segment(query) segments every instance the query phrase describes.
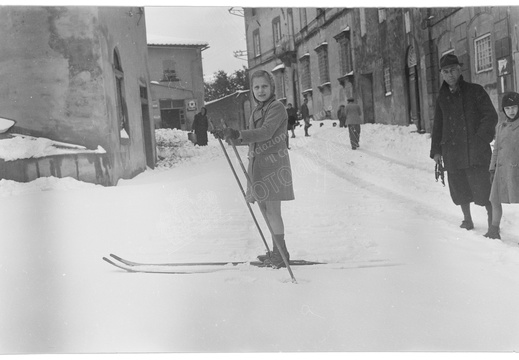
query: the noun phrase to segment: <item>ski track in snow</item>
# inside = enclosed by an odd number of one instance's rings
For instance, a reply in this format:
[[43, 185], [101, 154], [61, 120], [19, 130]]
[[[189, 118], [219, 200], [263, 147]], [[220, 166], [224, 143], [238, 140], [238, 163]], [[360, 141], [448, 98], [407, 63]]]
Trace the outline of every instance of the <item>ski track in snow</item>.
[[[355, 186], [370, 191], [375, 195], [392, 201], [395, 205], [406, 206], [413, 202], [413, 207], [419, 214], [431, 216], [436, 220], [441, 220], [449, 222], [453, 219], [451, 217], [425, 202], [420, 200], [419, 194], [413, 193], [409, 193], [409, 187], [402, 189], [398, 186], [390, 178], [377, 181], [373, 181], [368, 177], [358, 176], [354, 174], [370, 173], [357, 164], [349, 167], [345, 170], [341, 169], [338, 164], [345, 163], [340, 159], [328, 158], [317, 152], [311, 152], [303, 148], [299, 149], [305, 154], [307, 159], [311, 159], [316, 165], [324, 167], [328, 171], [349, 182], [351, 186]], [[354, 151], [371, 156], [376, 159], [385, 162], [390, 162], [397, 165], [406, 167], [412, 170], [417, 170], [426, 171], [426, 170], [400, 162], [385, 156], [374, 153], [370, 151], [365, 151], [361, 148]], [[418, 187], [414, 189], [420, 190]]]

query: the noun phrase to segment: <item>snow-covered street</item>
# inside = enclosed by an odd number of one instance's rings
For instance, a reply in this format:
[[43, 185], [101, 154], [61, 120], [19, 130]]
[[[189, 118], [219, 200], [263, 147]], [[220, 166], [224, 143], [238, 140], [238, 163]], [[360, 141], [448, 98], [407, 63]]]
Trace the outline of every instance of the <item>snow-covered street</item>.
[[[430, 137], [413, 132], [413, 127], [372, 124], [362, 126], [360, 149], [350, 149], [347, 129], [333, 127], [329, 119], [310, 128], [311, 137], [304, 137], [301, 126], [290, 143], [296, 200], [282, 205], [290, 258], [327, 262], [323, 265], [292, 267], [297, 284], [292, 283], [287, 269], [262, 269], [246, 265], [220, 267], [216, 272], [172, 275], [126, 273], [101, 260], [111, 253], [139, 262], [183, 262], [252, 260], [265, 249], [217, 140], [210, 136], [208, 147], [198, 148], [185, 140], [162, 166], [108, 188], [66, 179], [44, 178], [25, 185], [0, 179], [0, 215], [3, 224], [0, 245], [0, 279], [1, 289], [0, 353], [226, 352], [429, 351], [519, 351], [519, 205], [503, 205], [502, 241], [486, 239], [487, 221], [484, 208], [472, 206], [475, 230], [460, 229], [462, 211], [451, 202], [448, 189], [434, 179], [434, 163], [429, 157]], [[270, 246], [270, 236], [256, 205], [254, 210]], [[246, 147], [239, 147], [242, 158], [246, 162]], [[231, 147], [226, 147], [232, 160], [237, 159]], [[235, 167], [244, 182], [240, 167], [235, 160]]]

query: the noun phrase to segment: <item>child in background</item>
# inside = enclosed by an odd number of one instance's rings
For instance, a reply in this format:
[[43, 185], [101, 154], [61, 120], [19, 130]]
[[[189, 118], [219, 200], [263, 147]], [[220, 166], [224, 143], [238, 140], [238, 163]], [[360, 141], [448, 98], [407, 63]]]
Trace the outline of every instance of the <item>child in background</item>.
[[509, 92], [504, 95], [502, 101], [502, 109], [506, 116], [506, 120], [497, 125], [496, 138], [490, 166], [491, 181], [492, 185], [490, 199], [492, 206], [492, 223], [487, 233], [483, 236], [493, 239], [500, 239], [500, 223], [502, 215], [502, 203], [519, 203], [519, 120], [519, 94], [514, 92]]

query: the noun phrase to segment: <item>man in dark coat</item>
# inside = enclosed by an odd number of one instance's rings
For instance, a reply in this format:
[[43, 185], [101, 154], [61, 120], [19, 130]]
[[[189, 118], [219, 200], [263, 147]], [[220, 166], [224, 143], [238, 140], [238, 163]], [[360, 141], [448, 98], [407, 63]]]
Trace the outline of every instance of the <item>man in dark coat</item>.
[[208, 141], [207, 130], [208, 132], [208, 120], [206, 115], [207, 111], [205, 107], [202, 107], [200, 112], [197, 114], [195, 116], [192, 127], [196, 135], [197, 145], [202, 146], [207, 145]]
[[474, 228], [470, 210], [471, 201], [480, 206], [485, 206], [488, 214], [488, 225], [491, 226], [491, 205], [489, 199], [491, 185], [490, 181], [489, 166], [492, 152], [490, 144], [493, 140], [498, 117], [490, 98], [482, 86], [464, 81], [461, 75], [461, 64], [456, 56], [452, 54], [446, 54], [440, 60], [441, 73], [444, 80], [439, 92], [436, 104], [430, 156], [436, 163], [441, 164], [442, 158], [448, 175], [448, 180], [451, 198], [456, 205], [460, 205], [464, 216], [461, 227], [469, 230]]
[[308, 129], [313, 125], [311, 124], [310, 123], [310, 116], [308, 106], [308, 100], [309, 99], [305, 98], [303, 103], [301, 107], [301, 114], [305, 124], [304, 126], [305, 136], [310, 136], [308, 133]]

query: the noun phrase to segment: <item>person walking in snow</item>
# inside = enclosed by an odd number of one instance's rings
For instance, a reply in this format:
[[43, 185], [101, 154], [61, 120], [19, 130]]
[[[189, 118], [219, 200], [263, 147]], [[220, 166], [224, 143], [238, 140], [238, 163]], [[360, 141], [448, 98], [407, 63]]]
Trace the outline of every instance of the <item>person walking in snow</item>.
[[345, 105], [340, 105], [340, 106], [337, 113], [337, 117], [339, 120], [339, 127], [344, 129], [346, 120], [345, 111]]
[[308, 100], [309, 99], [305, 98], [303, 103], [301, 106], [301, 114], [304, 121], [304, 126], [305, 136], [310, 136], [308, 132], [309, 127], [313, 126], [310, 123], [310, 118], [308, 106]]
[[192, 127], [196, 135], [197, 145], [202, 146], [207, 145], [208, 141], [207, 133], [208, 129], [208, 124], [207, 111], [205, 107], [202, 107], [200, 112], [196, 114], [193, 123]]
[[287, 106], [288, 124], [288, 130], [291, 130], [292, 134], [291, 138], [295, 138], [294, 127], [295, 129], [297, 118], [297, 109], [294, 108], [290, 102]]
[[489, 199], [491, 185], [489, 179], [489, 168], [492, 152], [490, 145], [494, 138], [497, 119], [497, 113], [488, 95], [482, 86], [478, 84], [466, 82], [461, 74], [461, 64], [456, 56], [452, 54], [446, 54], [440, 60], [440, 70], [444, 81], [440, 89], [436, 104], [431, 140], [431, 147], [430, 156], [437, 164], [441, 164], [443, 158], [444, 167], [447, 172], [450, 194], [453, 202], [461, 207], [464, 219], [459, 227], [469, 230], [474, 228], [470, 207], [471, 202], [486, 208], [488, 216], [488, 226], [492, 225], [492, 207]]
[[519, 203], [519, 120], [519, 94], [515, 92], [511, 92], [504, 95], [502, 101], [502, 109], [506, 116], [506, 120], [500, 123], [497, 127], [497, 133], [489, 169], [490, 169], [492, 187], [491, 188], [490, 199], [492, 206], [492, 223], [488, 232], [483, 236], [494, 239], [500, 239], [500, 224], [502, 216], [502, 203]]
[[346, 126], [348, 127], [349, 133], [350, 143], [353, 150], [356, 150], [359, 146], [361, 128], [362, 120], [362, 113], [361, 109], [359, 105], [354, 103], [354, 99], [349, 97], [345, 110]]
[[240, 131], [230, 128], [214, 131], [215, 137], [228, 141], [232, 140], [236, 143], [249, 144], [249, 155], [248, 173], [252, 183], [248, 183], [246, 197], [248, 202], [253, 203], [257, 201], [262, 211], [266, 216], [271, 226], [273, 234], [273, 250], [271, 254], [257, 256], [265, 265], [275, 268], [285, 267], [281, 252], [283, 252], [288, 261], [290, 257], [284, 237], [285, 231], [281, 211], [281, 202], [295, 199], [292, 182], [292, 173], [288, 150], [286, 144], [288, 116], [283, 104], [275, 99], [275, 83], [271, 74], [263, 70], [258, 70], [252, 74], [251, 80], [253, 96], [257, 104], [249, 119], [249, 129]]

